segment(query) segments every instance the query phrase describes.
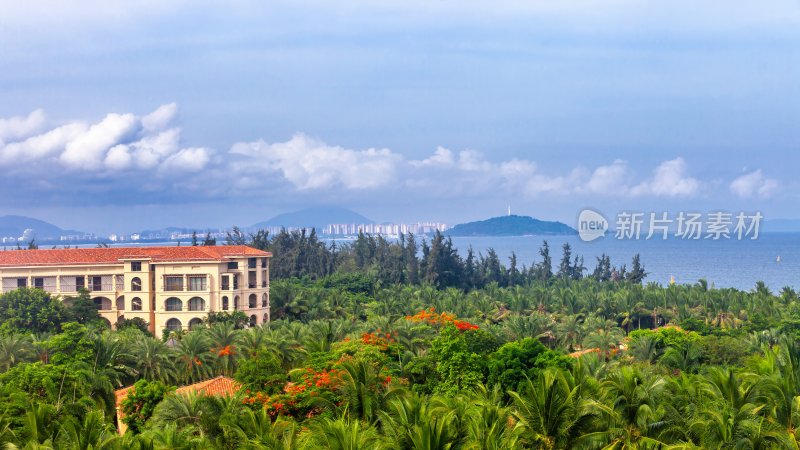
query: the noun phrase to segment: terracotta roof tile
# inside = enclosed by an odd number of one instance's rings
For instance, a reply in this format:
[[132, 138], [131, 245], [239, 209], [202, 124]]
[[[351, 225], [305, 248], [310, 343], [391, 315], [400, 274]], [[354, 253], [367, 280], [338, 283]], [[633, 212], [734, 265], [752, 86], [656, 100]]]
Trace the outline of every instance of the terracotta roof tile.
[[221, 261], [228, 257], [268, 257], [272, 254], [248, 246], [240, 245], [232, 246], [213, 246], [127, 247], [30, 250], [12, 250], [0, 251], [0, 267], [7, 266], [41, 266], [64, 265], [99, 264], [113, 264], [125, 259], [150, 259], [157, 262], [178, 261], [199, 261], [216, 260]]
[[[196, 392], [194, 393], [210, 396], [232, 396], [241, 390], [241, 386], [238, 382], [231, 378], [223, 376], [219, 376], [212, 379], [181, 387], [175, 390], [175, 393], [181, 393]], [[133, 386], [129, 386], [115, 391], [116, 406], [119, 408]]]

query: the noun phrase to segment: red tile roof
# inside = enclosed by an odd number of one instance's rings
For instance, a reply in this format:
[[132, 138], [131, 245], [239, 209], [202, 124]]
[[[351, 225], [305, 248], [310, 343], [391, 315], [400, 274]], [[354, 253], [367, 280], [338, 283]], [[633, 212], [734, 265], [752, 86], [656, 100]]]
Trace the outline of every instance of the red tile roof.
[[[233, 396], [241, 389], [241, 385], [233, 379], [225, 376], [218, 376], [218, 377], [175, 389], [175, 393], [183, 393], [196, 392], [194, 393], [210, 396]], [[118, 409], [127, 397], [129, 392], [135, 386], [130, 386], [115, 391], [116, 405]]]
[[158, 262], [185, 261], [222, 261], [230, 257], [268, 257], [272, 254], [248, 246], [240, 245], [231, 246], [197, 246], [143, 247], [86, 248], [37, 250], [12, 250], [0, 251], [0, 267], [7, 266], [44, 266], [94, 264], [111, 264], [118, 263], [124, 259], [148, 259]]

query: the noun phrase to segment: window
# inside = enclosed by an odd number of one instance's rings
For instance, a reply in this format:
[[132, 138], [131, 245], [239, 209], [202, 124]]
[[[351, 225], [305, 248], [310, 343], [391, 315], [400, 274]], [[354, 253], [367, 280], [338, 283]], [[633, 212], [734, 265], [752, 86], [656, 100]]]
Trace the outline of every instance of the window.
[[255, 271], [252, 271], [248, 272], [248, 287], [252, 289], [257, 287], [256, 278], [256, 273]]
[[263, 271], [262, 272], [262, 284], [261, 286], [262, 288], [266, 288], [268, 283], [268, 278], [267, 271], [265, 270]]
[[188, 325], [190, 330], [193, 330], [201, 326], [202, 326], [202, 320], [199, 318], [193, 318], [189, 321], [189, 325]]
[[183, 276], [166, 276], [165, 280], [164, 291], [183, 291]]
[[33, 279], [33, 284], [34, 288], [43, 289], [44, 287], [44, 278], [38, 278], [38, 277]]
[[76, 291], [83, 289], [85, 289], [85, 278], [83, 277], [76, 277], [75, 280]]
[[121, 296], [117, 298], [116, 302], [116, 306], [117, 310], [122, 311], [126, 310], [125, 309], [125, 301], [124, 296]]
[[266, 293], [265, 293], [263, 294], [262, 295], [262, 308], [267, 307], [268, 303], [268, 298]]
[[256, 315], [251, 315], [249, 321], [249, 326], [251, 327], [255, 327], [257, 324], [257, 319]]
[[141, 298], [138, 297], [134, 297], [131, 302], [131, 309], [134, 311], [142, 311], [142, 302]]
[[93, 301], [98, 310], [105, 311], [111, 310], [112, 309], [111, 304], [111, 300], [105, 297], [94, 297]]
[[227, 276], [223, 276], [221, 282], [221, 289], [224, 290], [229, 290], [230, 288], [229, 277]]
[[102, 281], [102, 277], [98, 276], [93, 276], [92, 278], [91, 276], [92, 282], [92, 291], [99, 291], [103, 290]]
[[256, 308], [257, 306], [257, 298], [256, 294], [252, 294], [249, 296], [248, 307], [251, 308]]
[[135, 261], [131, 262], [131, 271], [133, 271], [137, 272], [142, 270], [142, 263], [138, 261]]
[[223, 296], [222, 299], [222, 310], [227, 311], [229, 308], [229, 299], [227, 296]]
[[234, 274], [233, 277], [233, 288], [234, 290], [239, 289], [239, 278], [238, 274]]
[[234, 269], [232, 270], [238, 269], [238, 262], [236, 261], [229, 261], [227, 265], [228, 269]]
[[189, 301], [189, 310], [192, 311], [203, 311], [205, 308], [205, 302], [203, 298], [199, 297], [192, 297]]
[[180, 331], [182, 327], [182, 324], [180, 320], [176, 318], [170, 318], [166, 323], [166, 328], [171, 331]]
[[181, 311], [182, 309], [182, 302], [179, 298], [173, 297], [169, 297], [165, 302], [165, 307], [166, 311]]
[[266, 257], [262, 258], [261, 259], [261, 264], [263, 268], [266, 268], [268, 263], [268, 261]]
[[131, 290], [134, 291], [142, 291], [142, 282], [140, 278], [136, 277], [134, 277], [131, 281]]
[[234, 310], [238, 310], [240, 305], [240, 300], [239, 296], [235, 296], [233, 302], [233, 308]]
[[203, 275], [204, 276], [188, 276], [188, 290], [193, 291], [202, 291], [206, 290], [206, 282], [207, 278]]
[[27, 278], [18, 278], [17, 281], [17, 286], [18, 288], [22, 288], [27, 287]]
[[257, 258], [249, 258], [248, 261], [248, 268], [252, 268], [250, 269], [256, 268], [257, 264]]

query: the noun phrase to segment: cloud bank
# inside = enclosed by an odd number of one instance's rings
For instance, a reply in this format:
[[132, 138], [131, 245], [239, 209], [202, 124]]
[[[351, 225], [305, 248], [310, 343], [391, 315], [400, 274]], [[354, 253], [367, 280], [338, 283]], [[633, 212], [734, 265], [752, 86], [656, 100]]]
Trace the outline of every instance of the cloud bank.
[[[160, 195], [178, 201], [208, 197], [239, 198], [243, 196], [312, 195], [331, 192], [346, 196], [413, 194], [436, 198], [506, 195], [521, 196], [534, 199], [543, 197], [616, 198], [691, 198], [700, 196], [712, 183], [699, 179], [684, 158], [678, 157], [660, 162], [649, 170], [642, 170], [621, 159], [593, 167], [578, 166], [559, 173], [543, 168], [535, 161], [523, 158], [494, 161], [475, 149], [453, 150], [440, 146], [427, 157], [415, 160], [388, 148], [351, 149], [300, 133], [283, 142], [251, 141], [236, 142], [226, 151], [216, 151], [204, 146], [189, 146], [183, 142], [177, 122], [178, 106], [171, 102], [147, 114], [110, 113], [98, 121], [50, 121], [41, 109], [22, 116], [0, 119], [0, 165], [6, 173], [5, 182], [19, 190], [28, 189], [30, 196], [44, 196], [44, 202], [52, 192], [78, 193], [91, 192], [102, 202], [137, 202], [143, 193], [148, 201], [158, 201]], [[737, 177], [728, 183], [730, 192], [739, 198], [770, 198], [778, 192], [778, 182], [756, 170]], [[32, 179], [49, 181], [30, 183], [23, 188], [18, 181]], [[59, 174], [58, 181], [48, 180], [53, 173]]]

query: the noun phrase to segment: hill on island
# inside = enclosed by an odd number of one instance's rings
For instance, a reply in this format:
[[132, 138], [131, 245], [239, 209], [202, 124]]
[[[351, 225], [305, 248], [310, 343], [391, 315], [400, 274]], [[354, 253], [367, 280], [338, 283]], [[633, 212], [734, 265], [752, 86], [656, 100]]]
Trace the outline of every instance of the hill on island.
[[487, 220], [471, 222], [457, 225], [445, 233], [451, 236], [513, 236], [536, 235], [554, 235], [577, 234], [576, 230], [563, 223], [555, 221], [543, 221], [527, 216], [510, 215], [487, 219]]
[[80, 234], [80, 232], [72, 230], [65, 230], [53, 224], [34, 218], [24, 216], [12, 215], [0, 216], [0, 237], [20, 237], [26, 229], [32, 229], [37, 240], [58, 239], [61, 235], [70, 234]]
[[348, 224], [370, 224], [374, 222], [360, 214], [346, 208], [331, 206], [324, 206], [320, 207], [311, 207], [292, 212], [277, 215], [268, 220], [254, 224], [251, 228], [276, 227], [316, 227], [321, 228], [329, 224], [345, 223]]

